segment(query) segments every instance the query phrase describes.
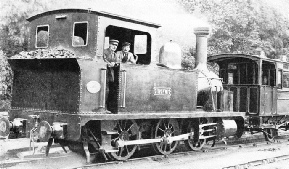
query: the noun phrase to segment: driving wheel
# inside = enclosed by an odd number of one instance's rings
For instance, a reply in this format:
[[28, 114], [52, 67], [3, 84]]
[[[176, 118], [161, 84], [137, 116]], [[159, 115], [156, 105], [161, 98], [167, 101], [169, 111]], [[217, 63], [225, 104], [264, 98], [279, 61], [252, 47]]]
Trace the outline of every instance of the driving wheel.
[[199, 137], [200, 133], [199, 132], [199, 125], [198, 123], [190, 122], [185, 129], [185, 133], [190, 133], [189, 138], [188, 136], [188, 140], [185, 140], [185, 143], [186, 147], [194, 151], [197, 151], [202, 149], [206, 142], [204, 139], [200, 140]]
[[[112, 136], [112, 144], [113, 144], [117, 141], [122, 140], [120, 141], [138, 140], [139, 138], [139, 128], [137, 124], [134, 120], [119, 120], [116, 125], [114, 129], [119, 132], [118, 133], [118, 134]], [[136, 151], [137, 145], [124, 145], [124, 147], [119, 147], [118, 152], [110, 153], [111, 156], [117, 160], [126, 160], [130, 158], [134, 153]]]
[[156, 126], [152, 132], [152, 137], [155, 138], [161, 138], [162, 140], [162, 141], [158, 143], [154, 143], [153, 146], [154, 150], [159, 153], [165, 155], [172, 153], [176, 148], [179, 142], [180, 141], [174, 141], [170, 142], [169, 138], [173, 136], [175, 136], [179, 135], [179, 127], [178, 123], [176, 119], [160, 119]]

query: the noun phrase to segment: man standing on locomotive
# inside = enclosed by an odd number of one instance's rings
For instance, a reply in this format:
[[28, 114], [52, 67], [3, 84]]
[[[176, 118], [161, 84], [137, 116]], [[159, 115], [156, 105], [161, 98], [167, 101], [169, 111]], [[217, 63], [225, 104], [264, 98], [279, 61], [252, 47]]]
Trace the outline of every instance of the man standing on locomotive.
[[115, 52], [117, 48], [119, 41], [114, 39], [111, 39], [109, 42], [109, 47], [110, 48], [104, 49], [104, 53], [103, 57], [104, 61], [108, 64], [109, 67], [114, 67], [116, 63], [120, 61], [118, 57], [117, 59]]
[[113, 95], [116, 91], [117, 88], [115, 82], [114, 84], [115, 78], [115, 72], [120, 62], [120, 58], [117, 56], [116, 55], [115, 51], [116, 51], [119, 41], [114, 39], [111, 39], [109, 42], [109, 48], [105, 49], [103, 54], [103, 58], [104, 60], [107, 64], [107, 70], [106, 93], [106, 108], [111, 112], [110, 107], [113, 107], [114, 103], [111, 101], [113, 97]]
[[114, 39], [111, 39], [109, 42], [109, 48], [105, 49], [104, 51], [103, 58], [106, 63], [107, 63], [108, 71], [107, 70], [108, 74], [108, 80], [109, 82], [113, 82], [114, 80], [114, 71], [113, 67], [117, 66], [117, 65], [120, 61], [119, 56], [118, 58], [115, 52], [117, 48], [119, 41]]
[[117, 52], [116, 54], [117, 58], [120, 58], [121, 62], [124, 63], [130, 62], [135, 64], [136, 62], [135, 58], [134, 60], [134, 56], [130, 51], [129, 53], [130, 49], [130, 43], [126, 42], [125, 41], [122, 45], [122, 50]]

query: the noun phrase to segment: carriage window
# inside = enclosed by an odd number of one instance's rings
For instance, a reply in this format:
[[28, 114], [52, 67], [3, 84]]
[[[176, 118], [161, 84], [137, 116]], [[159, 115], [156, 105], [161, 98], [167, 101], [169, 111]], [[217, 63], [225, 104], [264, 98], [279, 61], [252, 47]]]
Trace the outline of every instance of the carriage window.
[[228, 84], [239, 84], [239, 75], [237, 67], [238, 66], [234, 63], [229, 63], [228, 66]]
[[276, 86], [276, 73], [275, 69], [271, 69], [270, 72], [270, 86]]
[[276, 71], [275, 64], [270, 62], [263, 61], [262, 68], [262, 85], [275, 86], [276, 86]]
[[36, 33], [36, 48], [46, 48], [48, 47], [49, 35], [49, 27], [48, 25], [44, 25], [42, 26], [37, 26]]
[[269, 71], [267, 70], [263, 70], [262, 75], [262, 85], [269, 85]]
[[262, 85], [263, 85], [275, 86], [276, 82], [275, 84], [276, 81], [275, 80], [275, 70], [273, 69], [268, 69], [270, 70], [266, 69], [268, 70], [263, 70], [262, 79]]
[[228, 73], [228, 84], [233, 84], [234, 80], [233, 82], [234, 77], [233, 79], [233, 73]]
[[276, 84], [277, 82], [277, 87], [280, 88], [282, 88], [282, 70], [280, 69], [279, 68], [277, 77], [277, 81]]
[[85, 46], [87, 45], [88, 29], [88, 22], [76, 22], [75, 24], [74, 22], [73, 33], [72, 46]]
[[244, 60], [239, 60], [239, 63], [228, 63], [227, 68], [228, 69], [227, 74], [228, 75], [227, 79], [229, 79], [224, 81], [228, 83], [229, 84], [254, 84], [258, 83], [256, 82], [258, 70], [257, 69], [256, 63], [252, 62], [248, 62], [248, 60], [242, 59]]
[[240, 77], [240, 82], [238, 83], [243, 84], [248, 84], [248, 80], [247, 69], [247, 65], [245, 64], [241, 64], [239, 65]]
[[289, 72], [283, 72], [282, 80], [282, 84], [284, 88], [289, 88]]

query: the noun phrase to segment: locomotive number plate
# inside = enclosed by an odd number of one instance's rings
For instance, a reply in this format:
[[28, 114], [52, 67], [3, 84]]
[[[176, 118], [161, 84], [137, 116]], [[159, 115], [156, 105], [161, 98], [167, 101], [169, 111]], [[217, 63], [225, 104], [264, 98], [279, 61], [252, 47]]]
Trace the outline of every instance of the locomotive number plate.
[[154, 95], [169, 95], [170, 97], [171, 93], [171, 88], [167, 87], [154, 87]]

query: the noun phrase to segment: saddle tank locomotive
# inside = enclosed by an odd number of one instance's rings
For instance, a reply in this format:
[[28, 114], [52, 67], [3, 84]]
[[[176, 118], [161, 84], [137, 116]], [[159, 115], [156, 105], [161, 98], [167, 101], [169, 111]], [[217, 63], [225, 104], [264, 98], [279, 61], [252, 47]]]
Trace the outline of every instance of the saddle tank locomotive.
[[[161, 25], [103, 12], [83, 9], [61, 9], [38, 14], [28, 19], [30, 27], [29, 49], [8, 59], [14, 73], [11, 109], [9, 113], [9, 119], [0, 117], [1, 129], [0, 136], [7, 137], [11, 132], [21, 137], [30, 137], [31, 142], [35, 141], [48, 142], [46, 150], [47, 156], [52, 142], [59, 143], [64, 149], [67, 145], [71, 150], [84, 153], [89, 163], [93, 154], [100, 153], [106, 158], [111, 157], [117, 160], [125, 160], [131, 157], [137, 149], [141, 151], [142, 145], [153, 145], [155, 152], [166, 155], [174, 151], [178, 145], [180, 141], [184, 141], [187, 147], [193, 150], [199, 150], [209, 141], [219, 140], [225, 137], [240, 137], [245, 130], [264, 132], [270, 139], [272, 135], [269, 131], [274, 131], [285, 123], [280, 121], [273, 121], [274, 125], [263, 125], [263, 121], [268, 117], [286, 117], [277, 113], [261, 115], [258, 111], [250, 112], [251, 107], [243, 106], [244, 101], [249, 104], [252, 100], [259, 103], [261, 96], [251, 97], [244, 97], [241, 93], [244, 88], [221, 84], [229, 81], [224, 71], [232, 59], [220, 55], [212, 56], [210, 60], [220, 64], [220, 72], [221, 78], [207, 69], [207, 37], [209, 33], [209, 28], [203, 27], [195, 28], [197, 56], [196, 61], [197, 65], [195, 70], [185, 70], [180, 68], [181, 56], [179, 47], [171, 42], [164, 45], [158, 54], [157, 43], [157, 30]], [[136, 64], [120, 64], [114, 68], [115, 74], [115, 80], [112, 85], [107, 85], [107, 66], [103, 59], [103, 51], [108, 45], [109, 39], [116, 39], [122, 42], [130, 42], [132, 46], [132, 52], [139, 56]], [[255, 78], [261, 76], [256, 63], [256, 69]], [[260, 82], [256, 80], [254, 86], [261, 86]], [[251, 92], [250, 86], [246, 91]], [[106, 95], [107, 88], [110, 94]], [[263, 89], [255, 92], [263, 92]]]

